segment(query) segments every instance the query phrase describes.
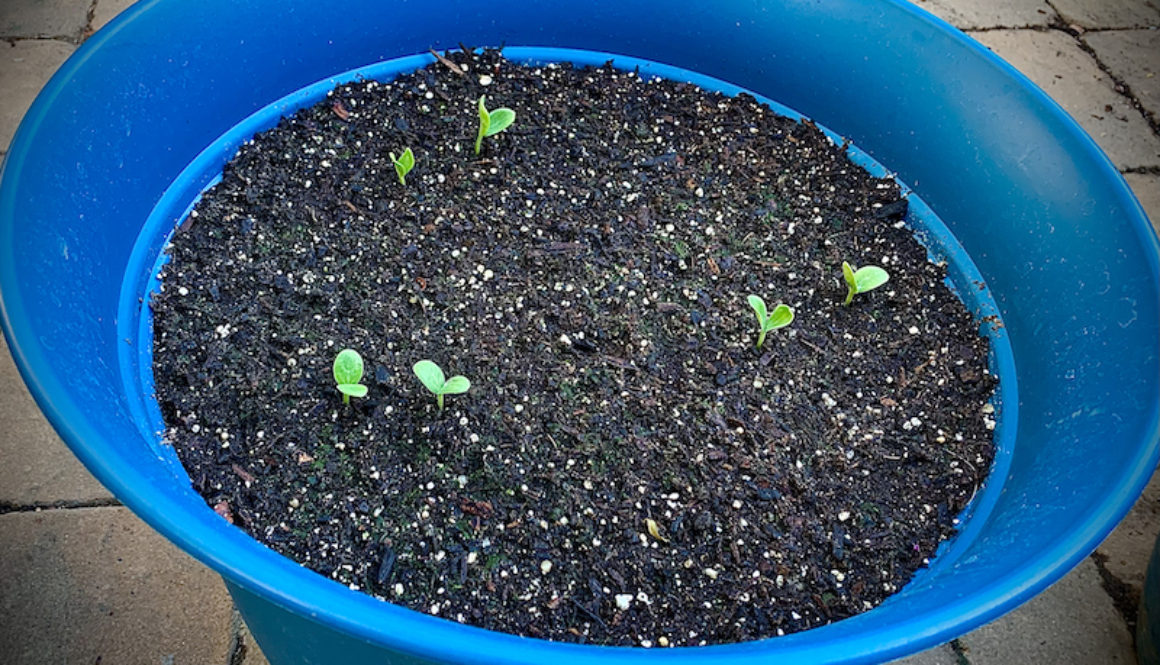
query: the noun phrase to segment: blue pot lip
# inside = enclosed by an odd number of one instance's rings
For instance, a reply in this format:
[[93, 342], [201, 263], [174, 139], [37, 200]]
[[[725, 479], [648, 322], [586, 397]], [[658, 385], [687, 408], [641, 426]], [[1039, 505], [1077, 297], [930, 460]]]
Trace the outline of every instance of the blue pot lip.
[[[191, 514], [172, 494], [160, 492], [146, 496], [142, 489], [154, 487], [157, 480], [134, 467], [115, 465], [97, 455], [84, 442], [99, 439], [70, 398], [49, 402], [47, 394], [68, 395], [53, 377], [36, 375], [46, 365], [35, 348], [22, 345], [20, 339], [32, 339], [28, 324], [13, 320], [12, 312], [24, 309], [13, 291], [8, 289], [0, 303], [0, 324], [20, 374], [41, 410], [85, 466], [129, 508], [183, 549], [236, 584], [280, 606], [363, 639], [418, 656], [475, 663], [484, 652], [495, 663], [541, 663], [561, 657], [573, 663], [704, 662], [741, 662], [778, 656], [809, 662], [872, 663], [899, 657], [937, 645], [992, 620], [1046, 588], [1086, 557], [1131, 507], [1160, 458], [1160, 408], [1154, 409], [1138, 454], [1119, 491], [1112, 494], [1069, 536], [1003, 577], [947, 602], [939, 611], [905, 619], [890, 626], [859, 630], [864, 614], [802, 633], [752, 642], [696, 648], [656, 650], [554, 643], [466, 626], [382, 602], [317, 575], [264, 548], [238, 530], [223, 538], [206, 515]], [[1147, 254], [1148, 269], [1155, 280], [1160, 279], [1160, 244], [1141, 207], [1116, 169], [1095, 143], [1055, 101], [1009, 64], [949, 24], [902, 0], [879, 0], [936, 29], [944, 37], [968, 48], [1014, 82], [1063, 127], [1113, 190]], [[0, 217], [8, 206], [4, 174], [21, 168], [24, 157], [32, 150], [37, 127], [57, 95], [97, 49], [155, 5], [169, 0], [145, 0], [127, 10], [79, 48], [51, 79], [27, 113], [0, 168]], [[0, 285], [15, 283], [10, 261], [0, 261]], [[832, 642], [823, 638], [833, 635], [841, 638]]]

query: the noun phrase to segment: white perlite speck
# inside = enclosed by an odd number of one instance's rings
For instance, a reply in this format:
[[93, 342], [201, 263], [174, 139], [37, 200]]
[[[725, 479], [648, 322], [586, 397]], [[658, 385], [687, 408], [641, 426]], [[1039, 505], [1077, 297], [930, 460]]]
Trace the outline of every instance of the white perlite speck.
[[627, 611], [629, 608], [634, 597], [632, 594], [617, 594], [615, 597], [615, 601], [618, 608], [622, 611]]

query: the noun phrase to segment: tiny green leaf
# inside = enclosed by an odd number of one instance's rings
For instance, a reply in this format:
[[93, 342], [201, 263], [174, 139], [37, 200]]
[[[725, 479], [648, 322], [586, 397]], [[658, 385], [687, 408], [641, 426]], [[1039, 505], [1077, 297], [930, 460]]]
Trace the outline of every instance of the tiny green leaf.
[[401, 185], [406, 185], [406, 176], [413, 168], [415, 164], [415, 159], [412, 150], [408, 146], [397, 159], [393, 152], [389, 154], [394, 166]]
[[368, 392], [367, 386], [360, 384], [338, 384], [337, 388], [344, 396], [365, 397]]
[[485, 95], [481, 95], [478, 101], [478, 109], [480, 125], [474, 150], [476, 155], [480, 154], [482, 141], [490, 128], [490, 114], [485, 105]]
[[794, 311], [787, 305], [783, 304], [779, 304], [774, 310], [767, 320], [765, 327], [769, 330], [774, 330], [782, 328], [789, 325], [794, 319]]
[[360, 355], [352, 349], [344, 349], [336, 356], [333, 366], [333, 374], [338, 389], [343, 395], [343, 403], [349, 403], [349, 396], [362, 397], [366, 395], [367, 387], [359, 385], [364, 373], [364, 362]]
[[457, 375], [448, 379], [444, 384], [442, 392], [445, 394], [460, 394], [465, 393], [469, 390], [471, 385], [469, 380], [463, 376]]
[[856, 287], [859, 293], [865, 292], [879, 287], [886, 283], [889, 278], [888, 273], [882, 268], [875, 266], [864, 266], [855, 272], [855, 279]]
[[429, 360], [421, 360], [412, 367], [415, 374], [427, 389], [435, 395], [441, 394], [445, 383], [445, 376], [441, 368], [436, 364]]
[[767, 308], [763, 299], [756, 295], [749, 295], [747, 300], [750, 305], [755, 311], [758, 321], [760, 327], [764, 327], [764, 323], [767, 317]]
[[334, 363], [333, 371], [336, 382], [340, 384], [351, 384], [358, 383], [362, 378], [364, 371], [364, 364], [360, 355], [355, 351], [351, 349], [345, 349], [336, 356]]
[[509, 127], [515, 121], [515, 112], [508, 108], [500, 108], [490, 112], [490, 125], [485, 136], [491, 136], [500, 133]]

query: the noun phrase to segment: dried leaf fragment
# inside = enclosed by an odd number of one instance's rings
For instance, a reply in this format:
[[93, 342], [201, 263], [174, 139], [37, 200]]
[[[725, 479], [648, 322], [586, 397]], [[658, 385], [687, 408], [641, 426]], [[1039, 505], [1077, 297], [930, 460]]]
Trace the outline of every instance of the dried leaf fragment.
[[656, 521], [650, 518], [644, 520], [648, 533], [655, 539], [662, 542], [668, 543], [669, 539], [663, 535]]

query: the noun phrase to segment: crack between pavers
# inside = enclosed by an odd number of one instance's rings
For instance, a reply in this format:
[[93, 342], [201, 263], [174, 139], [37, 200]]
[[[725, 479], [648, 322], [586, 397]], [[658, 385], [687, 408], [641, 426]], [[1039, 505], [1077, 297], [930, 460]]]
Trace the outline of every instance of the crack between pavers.
[[[1135, 110], [1139, 113], [1154, 135], [1160, 137], [1160, 121], [1147, 109], [1140, 102], [1128, 84], [1122, 79], [1114, 74], [1110, 69], [1099, 57], [1093, 48], [1083, 39], [1083, 35], [1089, 32], [1114, 32], [1122, 29], [1113, 29], [1091, 30], [1072, 24], [1066, 23], [1052, 3], [1048, 0], [1047, 5], [1057, 14], [1055, 20], [1049, 26], [1031, 26], [1027, 28], [1014, 28], [1020, 30], [1026, 30], [1043, 33], [1057, 31], [1062, 32], [1073, 38], [1080, 50], [1093, 59], [1098, 69], [1112, 81], [1114, 92], [1124, 97]], [[1012, 28], [986, 28], [971, 30], [967, 32], [989, 32], [995, 30]], [[1139, 28], [1123, 28], [1126, 30]]]
[[52, 41], [65, 43], [76, 47], [79, 43], [77, 36], [59, 35], [51, 36], [6, 36], [0, 37], [0, 41], [7, 43], [11, 47], [15, 47], [17, 43], [32, 41]]
[[966, 655], [968, 650], [959, 639], [956, 638], [949, 643], [951, 649], [956, 657], [956, 665], [972, 665]]
[[1139, 593], [1107, 568], [1108, 556], [1097, 551], [1092, 553], [1090, 557], [1097, 569], [1101, 580], [1101, 586], [1111, 599], [1115, 608], [1125, 623], [1133, 641], [1133, 649], [1135, 648], [1136, 632], [1136, 626], [1138, 622]]
[[1031, 24], [1024, 25], [1015, 25], [1011, 26], [1003, 25], [962, 28], [958, 28], [967, 34], [976, 33], [983, 33], [1004, 30], [1020, 30], [1040, 32], [1044, 32], [1051, 29], [1051, 25]]
[[247, 650], [246, 637], [246, 629], [240, 613], [235, 606], [231, 611], [230, 634], [230, 641], [227, 656], [226, 665], [244, 665]]
[[60, 501], [49, 503], [15, 504], [0, 501], [0, 515], [15, 513], [42, 512], [52, 510], [65, 510], [85, 508], [118, 507], [124, 505], [115, 499], [98, 499], [87, 501]]
[[1142, 116], [1145, 122], [1156, 136], [1160, 138], [1160, 122], [1153, 113], [1144, 107], [1126, 82], [1114, 74], [1106, 64], [1101, 60], [1096, 52], [1083, 38], [1083, 33], [1073, 34], [1081, 49], [1095, 61], [1099, 69], [1112, 80], [1114, 90], [1128, 100], [1133, 108]]
[[1153, 166], [1146, 166], [1128, 167], [1119, 170], [1123, 174], [1137, 174], [1160, 175], [1160, 165], [1155, 165]]
[[78, 43], [82, 43], [94, 34], [93, 23], [98, 0], [91, 0], [89, 7], [86, 13], [86, 21], [79, 34], [79, 39]]

